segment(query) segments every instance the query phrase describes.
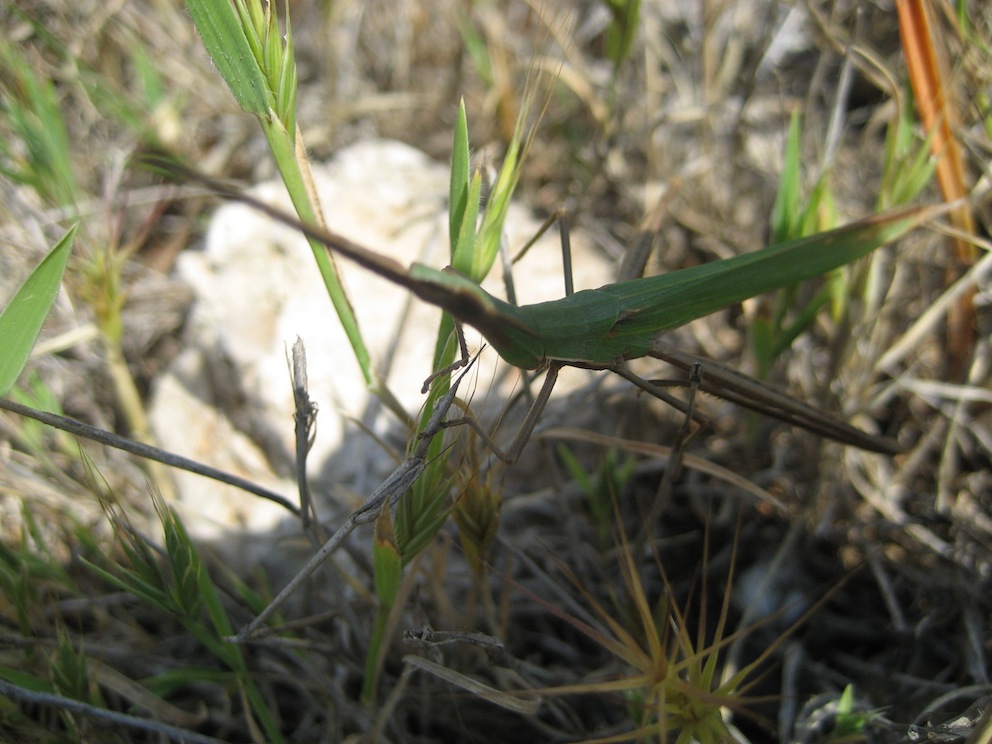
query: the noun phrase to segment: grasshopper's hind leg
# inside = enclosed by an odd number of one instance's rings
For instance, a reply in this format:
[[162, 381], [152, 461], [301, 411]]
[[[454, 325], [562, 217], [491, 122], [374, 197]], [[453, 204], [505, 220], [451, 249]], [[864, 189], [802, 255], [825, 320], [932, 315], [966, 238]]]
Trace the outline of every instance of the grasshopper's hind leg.
[[700, 430], [709, 425], [709, 419], [703, 414], [696, 410], [692, 402], [685, 402], [667, 392], [664, 388], [670, 386], [698, 386], [699, 370], [689, 370], [691, 374], [690, 378], [685, 380], [647, 380], [637, 375], [630, 370], [624, 362], [609, 369], [615, 373], [627, 380], [640, 389], [685, 415], [697, 424], [697, 429], [691, 433], [693, 437]]
[[888, 455], [897, 454], [903, 450], [898, 443], [886, 437], [865, 432], [830, 414], [794, 398], [744, 374], [716, 362], [666, 348], [657, 342], [649, 355], [682, 369], [688, 369], [694, 365], [703, 364], [700, 386], [700, 390], [754, 411], [845, 444]]

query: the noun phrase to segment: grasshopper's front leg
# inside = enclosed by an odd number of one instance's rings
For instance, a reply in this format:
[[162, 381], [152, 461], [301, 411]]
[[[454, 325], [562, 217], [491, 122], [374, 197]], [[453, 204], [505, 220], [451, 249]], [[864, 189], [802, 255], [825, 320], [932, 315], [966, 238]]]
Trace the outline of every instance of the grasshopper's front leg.
[[421, 392], [423, 394], [427, 394], [434, 380], [440, 377], [449, 375], [453, 372], [466, 367], [471, 360], [471, 357], [466, 342], [462, 325], [456, 320], [454, 323], [454, 329], [459, 346], [461, 356], [452, 363], [433, 373], [424, 381]]
[[444, 422], [443, 427], [466, 425], [475, 432], [498, 459], [510, 466], [517, 461], [536, 426], [541, 414], [547, 405], [563, 364], [559, 362], [550, 362], [547, 368], [545, 380], [537, 397], [531, 407], [508, 448], [502, 449], [476, 419], [470, 416], [464, 416]]
[[[465, 416], [445, 422], [445, 427], [467, 425], [481, 438], [488, 449], [502, 462], [511, 465], [517, 461], [536, 426], [541, 414], [546, 407], [557, 380], [559, 372], [564, 363], [550, 360], [547, 365], [546, 377], [540, 391], [508, 448], [504, 450], [486, 430], [472, 416]], [[558, 209], [547, 218], [536, 233], [511, 260], [506, 260], [504, 264], [508, 302], [515, 305], [516, 299], [512, 279], [512, 266], [522, 259], [530, 249], [556, 221], [559, 226], [563, 265], [564, 288], [566, 296], [572, 294], [573, 286], [570, 239], [565, 209]], [[464, 365], [468, 355], [468, 351], [461, 328], [457, 322], [455, 326], [464, 359], [457, 361], [446, 369], [431, 376], [424, 384], [424, 393], [435, 377]]]

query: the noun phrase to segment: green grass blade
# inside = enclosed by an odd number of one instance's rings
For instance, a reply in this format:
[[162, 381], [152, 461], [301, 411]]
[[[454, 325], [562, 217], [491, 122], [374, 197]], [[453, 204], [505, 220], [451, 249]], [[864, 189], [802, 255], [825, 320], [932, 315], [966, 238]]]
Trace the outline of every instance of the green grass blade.
[[484, 215], [478, 233], [477, 247], [474, 253], [471, 271], [466, 273], [475, 282], [481, 282], [491, 268], [499, 251], [504, 226], [515, 189], [519, 180], [523, 157], [526, 148], [521, 139], [521, 125], [519, 124], [514, 138], [510, 143], [498, 175], [489, 195]]
[[640, 0], [606, 0], [613, 19], [607, 28], [605, 48], [606, 55], [614, 65], [614, 75], [629, 56], [631, 51], [635, 34], [639, 24]]
[[452, 257], [452, 266], [461, 273], [470, 276], [469, 272], [474, 271], [473, 261], [476, 254], [477, 237], [476, 231], [481, 198], [482, 174], [477, 171], [471, 178], [467, 192], [465, 208], [462, 217], [461, 228], [454, 242]]
[[[803, 197], [803, 168], [801, 154], [801, 118], [795, 111], [790, 120], [783, 158], [782, 171], [771, 218], [771, 241], [776, 244], [809, 236], [835, 226], [837, 221], [830, 184], [830, 171], [826, 168], [807, 196]], [[822, 296], [818, 295], [814, 305], [807, 306], [797, 313], [803, 324], [797, 321], [788, 327], [788, 317], [794, 313], [799, 287], [795, 284], [783, 287], [777, 292], [773, 302], [763, 303], [749, 330], [750, 343], [757, 365], [757, 374], [760, 379], [766, 378], [776, 358], [806, 326], [829, 299], [833, 300], [834, 316], [838, 316], [846, 305], [848, 283], [841, 272], [835, 272], [829, 281], [832, 292]]]
[[376, 522], [373, 544], [374, 583], [378, 606], [376, 610], [376, 619], [366, 658], [366, 666], [361, 699], [369, 702], [373, 698], [384, 654], [384, 647], [388, 642], [389, 616], [399, 596], [402, 580], [403, 566], [399, 548], [396, 542], [389, 509], [384, 509]]
[[[276, 102], [276, 107], [278, 118], [285, 123], [287, 131], [296, 132], [296, 99], [298, 84], [297, 69], [295, 63], [295, 51], [289, 14], [286, 19], [285, 47], [283, 51], [281, 62], [276, 69], [280, 72], [278, 78], [275, 82]], [[274, 28], [272, 36], [278, 37], [278, 28]]]
[[391, 608], [394, 604], [399, 593], [402, 576], [402, 564], [399, 549], [396, 543], [391, 516], [389, 509], [384, 509], [376, 522], [373, 546], [373, 562], [375, 570], [375, 585], [376, 595], [382, 605]]
[[[258, 118], [297, 214], [305, 222], [320, 223], [316, 195], [311, 193], [312, 178], [296, 125], [297, 75], [292, 34], [287, 13], [285, 38], [280, 37], [277, 16], [268, 5], [265, 11], [258, 0], [237, 0], [234, 7], [226, 0], [188, 0], [187, 7], [208, 52], [242, 108]], [[368, 389], [401, 417], [405, 415], [395, 398], [377, 375], [364, 342], [353, 309], [338, 275], [333, 259], [319, 242], [308, 240], [328, 294], [352, 348]]]
[[[374, 370], [369, 353], [363, 339], [353, 308], [342, 283], [332, 256], [323, 245], [312, 239], [307, 239], [328, 294], [342, 327], [346, 334], [367, 386], [379, 397], [389, 393], [383, 388]], [[302, 164], [295, 159], [292, 133], [284, 132], [279, 121], [268, 124], [263, 118], [262, 122], [281, 176], [297, 213], [303, 221], [311, 223], [319, 222], [316, 210], [310, 199], [306, 176], [301, 168], [309, 168], [309, 164]]]
[[241, 21], [228, 0], [187, 0], [186, 6], [211, 58], [238, 102], [245, 111], [260, 116], [266, 116], [272, 107], [273, 101], [263, 72], [242, 27]]
[[84, 557], [80, 559], [83, 565], [91, 571], [99, 578], [113, 586], [140, 599], [151, 606], [167, 612], [171, 610], [168, 595], [157, 585], [146, 580], [133, 571], [125, 570], [119, 576], [106, 569], [99, 566]]
[[[174, 510], [161, 503], [156, 506], [160, 511], [160, 520], [163, 526], [166, 550], [171, 568], [172, 582], [169, 591], [173, 602], [183, 616], [194, 617], [198, 615], [207, 592], [203, 591], [203, 583], [210, 580], [205, 578], [206, 572], [182, 522]], [[233, 632], [229, 625], [220, 632], [221, 638]]]
[[[460, 104], [453, 137], [449, 213], [451, 266], [474, 281], [481, 281], [491, 264], [478, 276], [474, 275], [479, 239], [477, 229], [482, 183], [481, 174], [471, 175], [468, 127], [463, 100]], [[450, 508], [444, 462], [440, 455], [444, 445], [444, 437], [434, 437], [428, 452], [429, 467], [396, 509], [395, 539], [404, 563], [412, 559], [433, 537], [447, 519]], [[454, 339], [454, 322], [446, 312], [442, 317], [435, 347], [434, 369], [444, 369], [454, 360], [457, 349]], [[421, 416], [420, 426], [426, 425], [437, 401], [448, 389], [448, 376], [435, 380]]]
[[800, 149], [800, 121], [798, 113], [793, 113], [790, 122], [783, 161], [783, 166], [771, 220], [771, 239], [775, 243], [799, 237], [798, 228], [801, 218], [801, 189], [800, 176], [801, 172]]
[[470, 155], [466, 113], [464, 99], [460, 99], [453, 140], [452, 159], [449, 194], [449, 233], [451, 244], [451, 257], [455, 255], [457, 242], [462, 233], [464, 218], [468, 203], [470, 168]]
[[458, 26], [462, 42], [480, 79], [487, 87], [492, 86], [494, 77], [491, 58], [486, 40], [467, 15], [459, 14], [458, 21]]
[[34, 270], [0, 314], [0, 341], [5, 351], [0, 356], [0, 396], [6, 395], [17, 379], [26, 364], [37, 337], [57, 295], [78, 227], [74, 225]]
[[903, 98], [903, 103], [887, 128], [883, 163], [882, 184], [879, 191], [878, 208], [883, 209], [908, 203], [915, 198], [932, 179], [938, 160], [931, 155], [933, 131], [923, 140], [916, 136], [911, 96], [907, 94]]

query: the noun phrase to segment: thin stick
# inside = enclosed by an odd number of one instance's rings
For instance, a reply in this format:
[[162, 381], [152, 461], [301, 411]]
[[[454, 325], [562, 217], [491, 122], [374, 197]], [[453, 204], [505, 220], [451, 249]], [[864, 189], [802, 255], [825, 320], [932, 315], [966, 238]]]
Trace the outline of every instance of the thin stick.
[[445, 427], [443, 420], [455, 398], [462, 375], [457, 378], [446, 393], [438, 402], [428, 423], [418, 435], [419, 440], [411, 456], [404, 460], [361, 506], [351, 513], [349, 517], [259, 615], [250, 622], [235, 636], [227, 640], [240, 643], [250, 640], [279, 607], [331, 556], [357, 527], [375, 521], [383, 508], [389, 508], [408, 490], [426, 467], [428, 449], [432, 438]]
[[282, 496], [266, 489], [248, 480], [181, 456], [98, 428], [71, 418], [39, 410], [5, 399], [0, 399], [0, 408], [24, 416], [28, 417], [78, 436], [134, 454], [140, 457], [153, 460], [225, 483], [249, 492], [278, 504], [299, 518], [300, 512], [298, 507]]
[[632, 244], [623, 254], [617, 274], [617, 281], [623, 281], [637, 279], [643, 277], [655, 240], [668, 213], [671, 201], [681, 184], [680, 179], [674, 179], [654, 207], [643, 219]]
[[570, 237], [566, 212], [561, 212], [559, 219], [559, 228], [563, 267], [564, 289], [566, 297], [574, 293], [574, 283]]
[[307, 459], [316, 435], [316, 422], [317, 406], [309, 397], [305, 347], [302, 340], [298, 336], [292, 348], [292, 359], [291, 368], [293, 384], [295, 435], [296, 469], [299, 493], [302, 527], [307, 533], [312, 525], [318, 522], [315, 506], [311, 497], [307, 473]]
[[565, 214], [564, 208], [560, 208], [548, 216], [537, 231], [517, 253], [512, 259], [511, 264], [515, 264], [524, 258], [526, 254], [551, 226], [555, 221], [563, 218]]
[[692, 437], [691, 424], [694, 415], [696, 394], [701, 380], [700, 369], [702, 365], [697, 362], [691, 369], [689, 375], [689, 394], [686, 411], [662, 477], [641, 530], [634, 546], [634, 555], [639, 556], [644, 554], [644, 548], [653, 535], [656, 524], [660, 516], [663, 503], [670, 498], [673, 485], [681, 472], [685, 448]]
[[80, 715], [115, 726], [154, 733], [174, 741], [192, 744], [224, 744], [221, 740], [157, 721], [108, 710], [80, 701], [49, 693], [27, 689], [4, 680], [0, 680], [0, 694], [12, 700], [34, 706], [44, 706], [76, 715]]

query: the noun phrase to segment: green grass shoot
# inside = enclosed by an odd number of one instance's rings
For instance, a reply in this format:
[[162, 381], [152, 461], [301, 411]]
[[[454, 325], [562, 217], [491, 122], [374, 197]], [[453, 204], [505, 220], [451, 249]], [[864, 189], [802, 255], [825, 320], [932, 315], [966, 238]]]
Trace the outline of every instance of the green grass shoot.
[[6, 395], [16, 381], [27, 362], [37, 337], [57, 295], [77, 231], [74, 225], [33, 271], [17, 291], [0, 314], [0, 338], [4, 341], [5, 352], [0, 355], [0, 396]]
[[[281, 41], [278, 20], [270, 4], [263, 13], [260, 3], [239, 0], [234, 4], [209, 0], [188, 0], [187, 7], [208, 52], [240, 105], [258, 119], [297, 214], [303, 221], [323, 223], [323, 216], [317, 198], [302, 136], [296, 124], [296, 68], [291, 30], [287, 15], [285, 41]], [[402, 408], [379, 377], [369, 355], [350, 302], [335, 268], [333, 257], [311, 240], [314, 257], [332, 303], [348, 338], [367, 387], [398, 415], [403, 416]]]

